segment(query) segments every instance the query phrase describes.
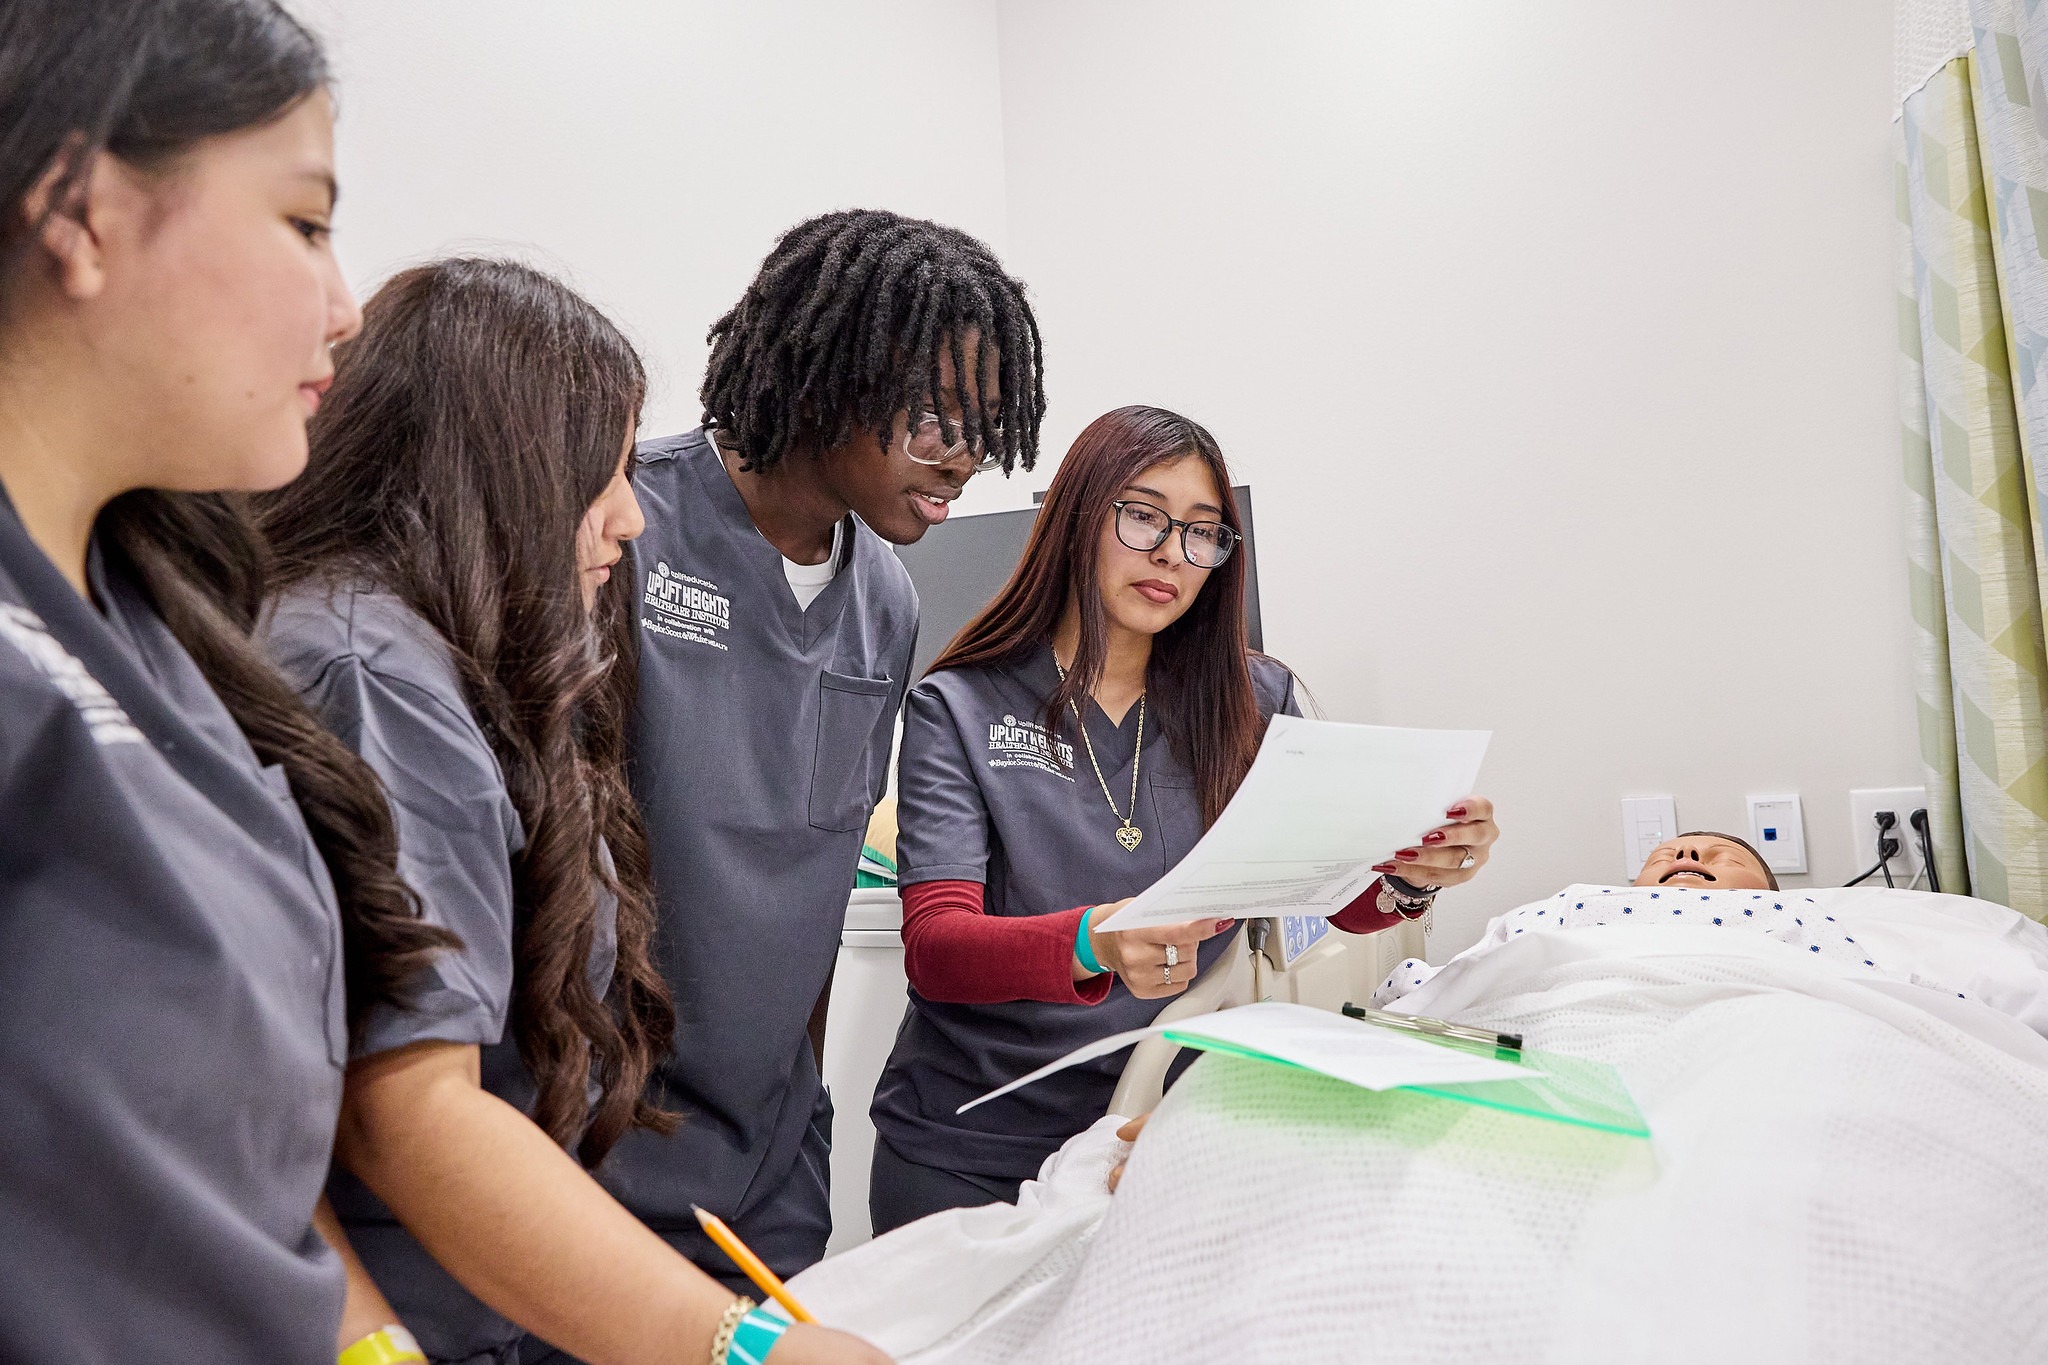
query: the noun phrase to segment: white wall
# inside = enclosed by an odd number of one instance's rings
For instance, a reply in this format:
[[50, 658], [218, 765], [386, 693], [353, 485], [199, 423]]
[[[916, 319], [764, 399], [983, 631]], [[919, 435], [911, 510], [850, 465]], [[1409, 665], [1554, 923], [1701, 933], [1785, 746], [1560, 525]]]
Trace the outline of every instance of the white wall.
[[1005, 216], [994, 0], [744, 0], [613, 0], [581, 5], [549, 0], [293, 0], [329, 44], [341, 84], [338, 146], [344, 190], [336, 240], [352, 279], [366, 291], [401, 265], [454, 249], [510, 250], [567, 275], [641, 342], [655, 383], [643, 430], [663, 434], [696, 425], [707, 327], [739, 298], [776, 236], [799, 220], [829, 209], [877, 205], [953, 223], [1002, 248]]
[[1745, 829], [1745, 793], [1801, 792], [1816, 882], [1852, 876], [1847, 790], [1917, 782], [1895, 412], [1889, 147], [1890, 10], [1861, 0], [1735, 0], [1708, 6], [1381, 0], [1004, 0], [1000, 13], [1011, 264], [1035, 289], [1049, 343], [1049, 444], [1060, 449], [1099, 411], [1137, 400], [1179, 408], [1209, 425], [1255, 491], [1268, 648], [1297, 666], [1335, 719], [1496, 729], [1483, 787], [1500, 801], [1504, 841], [1483, 881], [1440, 908], [1432, 957], [1463, 947], [1492, 912], [1574, 881], [1620, 877], [1619, 798], [1671, 793], [1683, 825]]
[[[1255, 489], [1269, 647], [1298, 667], [1335, 718], [1495, 728], [1484, 786], [1501, 801], [1506, 840], [1480, 887], [1445, 900], [1432, 953], [1460, 948], [1495, 908], [1620, 870], [1619, 797], [1672, 793], [1686, 826], [1741, 827], [1745, 792], [1801, 792], [1817, 882], [1851, 875], [1846, 790], [1916, 783], [1892, 367], [1889, 7], [1848, 0], [1701, 6], [1396, 0], [605, 0], [301, 0], [333, 45], [342, 79], [343, 255], [359, 283], [451, 246], [523, 244], [572, 276], [643, 341], [658, 377], [648, 431], [692, 424], [706, 326], [734, 300], [778, 231], [821, 209], [873, 203], [954, 222], [989, 241], [1033, 288], [1047, 336], [1051, 452], [1102, 410], [1134, 400], [1174, 405], [1209, 424]], [[962, 510], [1024, 504], [1039, 475], [975, 481]]]

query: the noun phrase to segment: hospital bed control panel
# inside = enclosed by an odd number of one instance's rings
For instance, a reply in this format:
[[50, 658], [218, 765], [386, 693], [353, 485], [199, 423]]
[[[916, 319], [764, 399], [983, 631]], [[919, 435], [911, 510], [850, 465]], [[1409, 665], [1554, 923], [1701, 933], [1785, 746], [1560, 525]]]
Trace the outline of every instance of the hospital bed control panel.
[[1265, 946], [1270, 957], [1277, 951], [1279, 968], [1286, 971], [1312, 948], [1334, 931], [1328, 919], [1316, 916], [1289, 916], [1278, 918], [1276, 922], [1277, 933], [1269, 937]]

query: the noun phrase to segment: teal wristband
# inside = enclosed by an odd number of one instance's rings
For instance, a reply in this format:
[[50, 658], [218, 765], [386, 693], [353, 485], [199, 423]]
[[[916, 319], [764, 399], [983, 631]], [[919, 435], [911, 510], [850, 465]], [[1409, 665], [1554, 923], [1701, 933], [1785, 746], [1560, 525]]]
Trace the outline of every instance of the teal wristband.
[[1091, 974], [1100, 975], [1108, 970], [1097, 958], [1092, 947], [1090, 931], [1090, 921], [1094, 907], [1090, 907], [1082, 914], [1076, 938], [1075, 954], [1082, 967]]
[[763, 1365], [791, 1324], [757, 1307], [745, 1315], [735, 1329], [726, 1358], [730, 1365]]

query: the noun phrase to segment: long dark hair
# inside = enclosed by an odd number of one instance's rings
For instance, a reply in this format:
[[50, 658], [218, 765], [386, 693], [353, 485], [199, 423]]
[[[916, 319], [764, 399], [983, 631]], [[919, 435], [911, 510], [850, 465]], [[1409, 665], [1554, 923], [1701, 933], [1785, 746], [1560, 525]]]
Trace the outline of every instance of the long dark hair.
[[[1049, 644], [1070, 597], [1078, 606], [1080, 637], [1073, 664], [1047, 702], [1044, 723], [1057, 733], [1098, 682], [1106, 659], [1107, 636], [1097, 568], [1101, 539], [1122, 490], [1153, 464], [1190, 457], [1204, 462], [1221, 493], [1223, 522], [1242, 535], [1229, 469], [1214, 438], [1200, 425], [1171, 411], [1131, 405], [1096, 418], [1077, 438], [1053, 478], [1017, 569], [992, 602], [955, 637], [929, 670], [1009, 663]], [[1265, 731], [1249, 673], [1244, 556], [1238, 553], [1210, 573], [1190, 609], [1153, 639], [1146, 681], [1148, 701], [1177, 757], [1195, 773], [1205, 827], [1215, 821], [1248, 771]]]
[[[936, 411], [949, 443], [957, 434], [939, 397], [941, 352], [949, 354], [963, 392], [970, 376], [984, 380], [979, 408], [963, 403], [963, 433], [999, 456], [1006, 471], [1035, 464], [1044, 397], [1041, 340], [1022, 285], [1008, 274], [985, 245], [957, 229], [881, 209], [830, 212], [799, 223], [779, 239], [740, 301], [710, 329], [711, 354], [701, 392], [705, 424], [723, 431], [747, 470], [770, 468], [792, 450], [835, 447], [865, 427], [886, 447], [898, 412]], [[979, 342], [972, 357], [966, 353], [969, 333]]]
[[[327, 69], [318, 42], [271, 0], [8, 0], [0, 9], [0, 267], [0, 312], [11, 303], [41, 222], [25, 222], [21, 207], [32, 188], [56, 171], [50, 214], [67, 210], [96, 156], [110, 152], [143, 169], [164, 168], [202, 139], [268, 124], [326, 85]], [[109, 552], [129, 562], [166, 623], [231, 713], [262, 763], [282, 765], [336, 888], [343, 915], [351, 1016], [375, 999], [397, 1000], [417, 969], [453, 936], [418, 919], [415, 900], [396, 873], [396, 833], [377, 779], [360, 758], [323, 729], [250, 638], [264, 595], [265, 562], [245, 500], [232, 494], [195, 494], [142, 489], [117, 497], [100, 513], [95, 532]]]
[[[510, 261], [458, 257], [407, 270], [388, 281], [365, 306], [363, 332], [336, 350], [336, 378], [312, 425], [310, 469], [295, 485], [260, 500], [281, 583], [367, 579], [397, 594], [448, 642], [471, 708], [497, 755], [528, 839], [515, 864], [513, 1034], [538, 1087], [534, 1121], [594, 1165], [632, 1123], [666, 1130], [675, 1120], [642, 1097], [647, 1078], [672, 1039], [673, 1016], [665, 986], [649, 958], [654, 919], [645, 835], [622, 775], [635, 678], [631, 572], [618, 572], [586, 613], [574, 549], [578, 525], [614, 476], [646, 391], [644, 368], [630, 343], [601, 312], [552, 276]], [[591, 988], [586, 969], [596, 931], [600, 883], [617, 897], [618, 957], [607, 1002]], [[585, 1089], [594, 1059], [604, 1092], [593, 1111]]]

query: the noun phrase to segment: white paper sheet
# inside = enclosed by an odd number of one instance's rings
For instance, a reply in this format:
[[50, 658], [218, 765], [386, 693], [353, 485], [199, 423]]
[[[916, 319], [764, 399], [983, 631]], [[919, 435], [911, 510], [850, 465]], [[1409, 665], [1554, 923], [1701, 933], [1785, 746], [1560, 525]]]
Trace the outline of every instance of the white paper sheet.
[[1064, 1069], [1111, 1053], [1149, 1037], [1169, 1032], [1181, 1037], [1206, 1039], [1306, 1068], [1373, 1091], [1408, 1086], [1520, 1079], [1545, 1074], [1535, 1069], [1434, 1043], [1312, 1007], [1282, 1002], [1262, 1002], [1117, 1034], [1081, 1048], [1052, 1063], [959, 1107], [961, 1113]]
[[1370, 869], [1445, 821], [1447, 806], [1472, 792], [1491, 734], [1486, 731], [1438, 731], [1355, 725], [1275, 715], [1253, 766], [1222, 815], [1184, 859], [1131, 903], [1093, 928], [1118, 931], [1218, 917], [1337, 914], [1377, 876]]

